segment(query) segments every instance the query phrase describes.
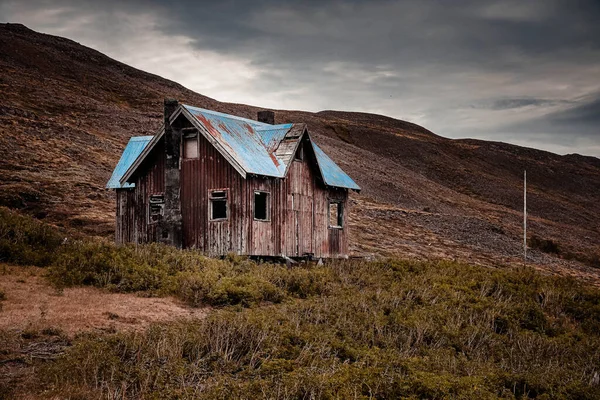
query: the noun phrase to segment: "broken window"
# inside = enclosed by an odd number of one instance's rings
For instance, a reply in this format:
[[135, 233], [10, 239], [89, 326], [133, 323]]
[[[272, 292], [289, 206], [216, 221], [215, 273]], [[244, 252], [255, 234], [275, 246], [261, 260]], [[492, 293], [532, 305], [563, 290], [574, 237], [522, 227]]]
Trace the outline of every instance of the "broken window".
[[227, 219], [227, 194], [228, 194], [227, 190], [212, 190], [209, 197], [210, 203], [210, 220], [223, 220]]
[[151, 224], [159, 222], [162, 217], [164, 213], [164, 195], [150, 195], [148, 203], [148, 223]]
[[334, 228], [343, 228], [343, 203], [339, 201], [329, 201], [329, 227]]
[[198, 158], [199, 151], [198, 150], [198, 137], [197, 132], [193, 134], [189, 134], [184, 136], [183, 141], [183, 150], [185, 159], [194, 159]]
[[267, 192], [255, 191], [254, 196], [254, 219], [258, 220], [267, 221], [270, 219], [269, 211], [270, 201], [270, 194]]

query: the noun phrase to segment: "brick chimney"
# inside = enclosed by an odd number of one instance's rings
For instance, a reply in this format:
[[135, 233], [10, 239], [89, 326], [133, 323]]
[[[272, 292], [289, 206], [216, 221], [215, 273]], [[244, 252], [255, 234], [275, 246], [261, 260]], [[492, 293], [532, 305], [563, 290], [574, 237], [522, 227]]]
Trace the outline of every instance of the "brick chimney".
[[182, 226], [181, 201], [180, 196], [180, 159], [181, 129], [175, 124], [171, 125], [170, 118], [177, 109], [179, 105], [177, 100], [173, 99], [164, 99], [164, 123], [165, 131], [164, 135], [165, 151], [166, 161], [165, 159], [164, 185], [165, 189], [164, 194], [164, 204], [163, 215], [158, 227], [158, 241], [180, 248], [183, 246]]
[[261, 122], [268, 124], [274, 125], [275, 123], [275, 114], [273, 111], [265, 110], [263, 111], [258, 111], [257, 116], [258, 121]]

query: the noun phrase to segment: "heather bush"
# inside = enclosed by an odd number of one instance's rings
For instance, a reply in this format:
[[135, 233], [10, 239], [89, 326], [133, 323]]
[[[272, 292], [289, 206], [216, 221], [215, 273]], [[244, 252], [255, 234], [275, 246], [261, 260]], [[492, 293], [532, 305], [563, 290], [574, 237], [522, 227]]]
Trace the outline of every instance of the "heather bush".
[[198, 297], [198, 304], [209, 298], [221, 298], [219, 285], [227, 287], [232, 282], [245, 289], [226, 290], [229, 304], [242, 304], [245, 297], [253, 305], [267, 299], [265, 289], [255, 289], [245, 281], [270, 283], [287, 301], [258, 307], [216, 309], [204, 320], [157, 324], [145, 332], [84, 336], [61, 358], [42, 372], [44, 387], [60, 396], [80, 392], [91, 393], [98, 398], [279, 398], [486, 398], [556, 398], [591, 399], [600, 396], [597, 361], [600, 357], [599, 314], [600, 292], [568, 279], [543, 276], [530, 269], [498, 270], [449, 262], [424, 262], [405, 260], [389, 260], [376, 262], [338, 261], [319, 267], [286, 268], [268, 264], [260, 265], [243, 260], [243, 267], [231, 261], [209, 265], [204, 276], [188, 271], [177, 275]]

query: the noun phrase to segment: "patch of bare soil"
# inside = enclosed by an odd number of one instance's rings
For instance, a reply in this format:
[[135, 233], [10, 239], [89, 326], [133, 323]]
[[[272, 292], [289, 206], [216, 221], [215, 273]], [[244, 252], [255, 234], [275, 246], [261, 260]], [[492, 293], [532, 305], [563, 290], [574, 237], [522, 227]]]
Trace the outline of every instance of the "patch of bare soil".
[[207, 308], [191, 308], [171, 297], [159, 298], [146, 298], [131, 294], [112, 293], [92, 287], [84, 287], [68, 288], [60, 291], [50, 286], [43, 276], [45, 270], [34, 267], [19, 267], [0, 265], [0, 288], [5, 294], [6, 299], [1, 302], [0, 319], [0, 330], [38, 331], [50, 328], [59, 330], [70, 336], [83, 331], [96, 331], [135, 330], [142, 329], [155, 322], [189, 318], [191, 319], [204, 318], [207, 314]]

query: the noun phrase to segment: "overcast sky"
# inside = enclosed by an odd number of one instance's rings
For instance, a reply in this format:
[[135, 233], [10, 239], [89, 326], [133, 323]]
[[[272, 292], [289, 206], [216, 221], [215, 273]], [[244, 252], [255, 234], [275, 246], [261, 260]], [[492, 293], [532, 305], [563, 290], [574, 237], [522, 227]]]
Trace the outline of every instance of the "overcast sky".
[[294, 1], [270, 0], [248, 1], [182, 1], [172, 4], [162, 1], [87, 1], [0, 1], [0, 22], [21, 22], [34, 30], [70, 38], [128, 64], [178, 82], [195, 91], [222, 101], [251, 104], [262, 107], [316, 111], [328, 109], [373, 112], [415, 122], [442, 136], [456, 138], [469, 137], [508, 142], [558, 152], [600, 156], [600, 0], [436, 1], [419, 0], [405, 1]]

